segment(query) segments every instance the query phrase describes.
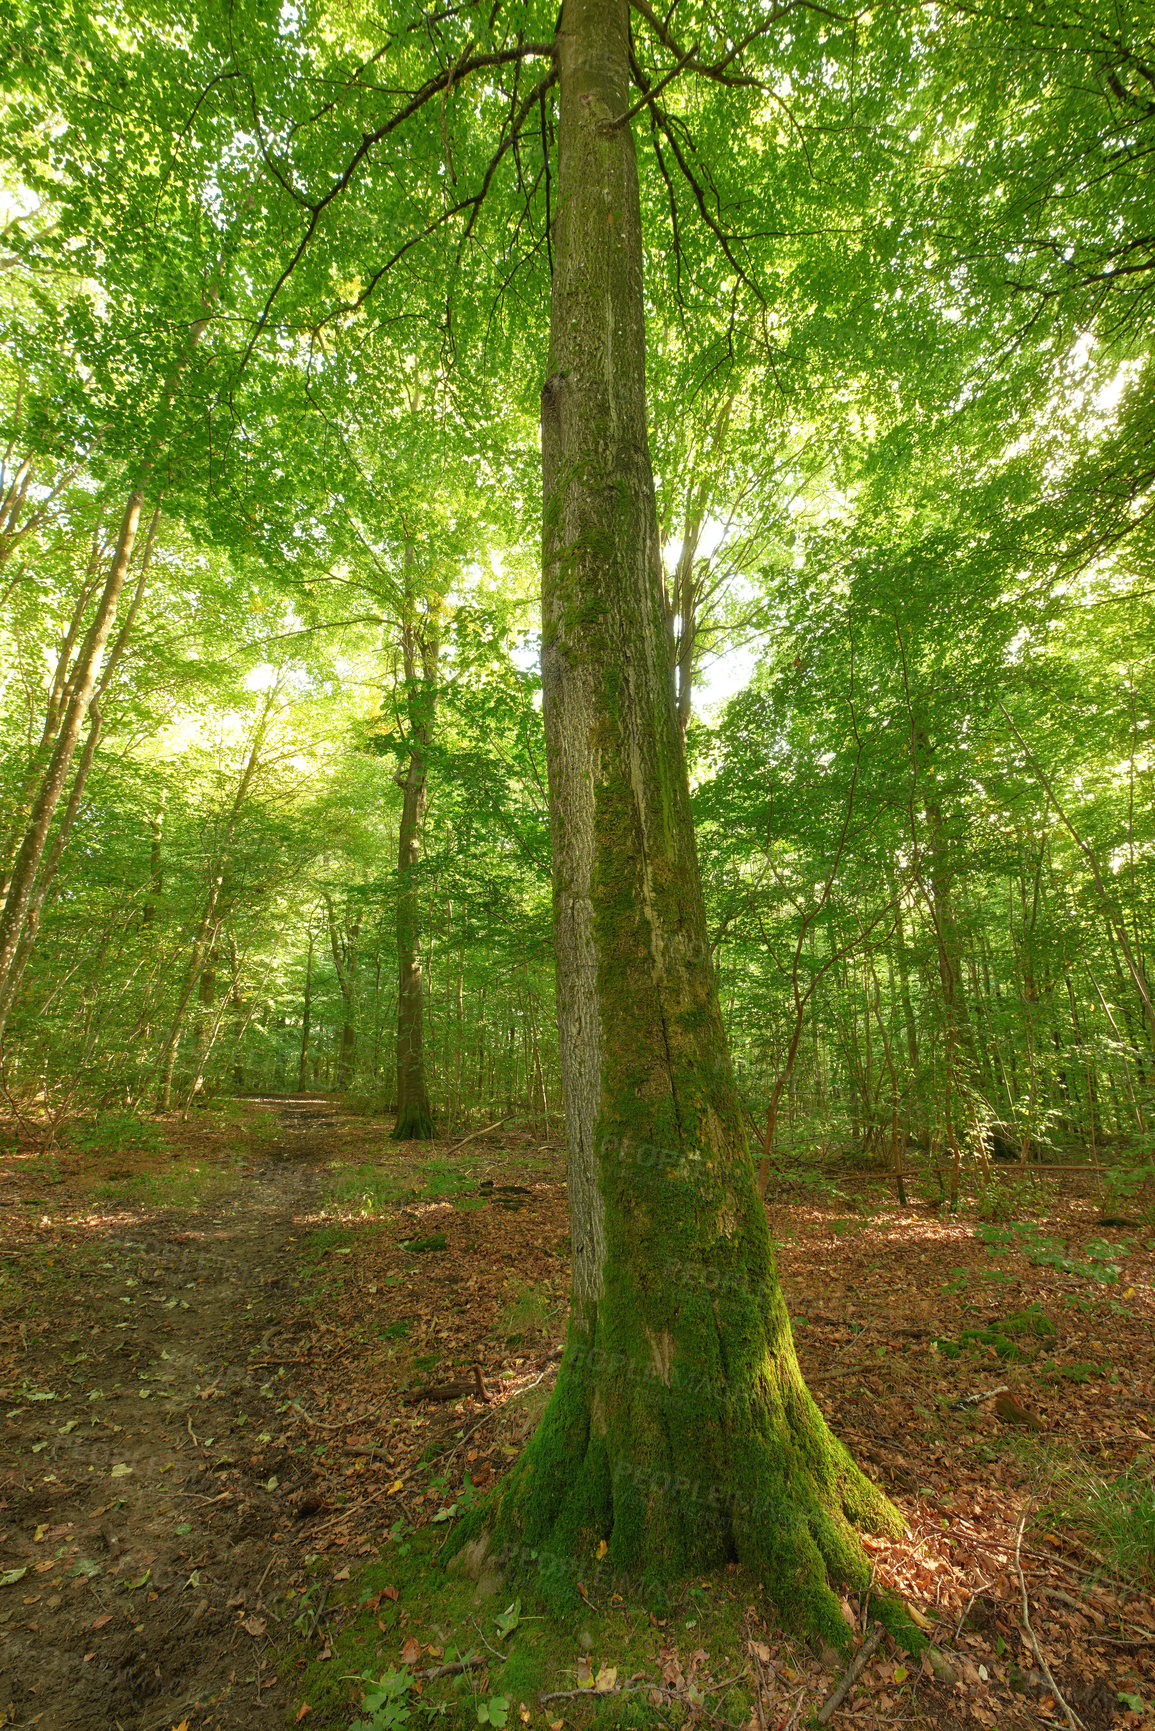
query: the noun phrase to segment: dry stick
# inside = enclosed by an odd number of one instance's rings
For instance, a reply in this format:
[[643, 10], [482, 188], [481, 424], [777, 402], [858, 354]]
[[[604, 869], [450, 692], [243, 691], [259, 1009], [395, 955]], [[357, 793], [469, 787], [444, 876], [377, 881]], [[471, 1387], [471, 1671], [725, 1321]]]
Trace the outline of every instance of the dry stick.
[[884, 1631], [883, 1625], [876, 1622], [870, 1630], [864, 1642], [839, 1682], [818, 1710], [817, 1718], [818, 1724], [826, 1724], [853, 1687], [880, 1644]]
[[1017, 1529], [1014, 1561], [1020, 1584], [1023, 1628], [1032, 1651], [1055, 1699], [1061, 1708], [1071, 1731], [1086, 1731], [1083, 1722], [1070, 1707], [1058, 1687], [1042, 1653], [1029, 1619], [1029, 1608], [1026, 1582], [1020, 1560], [1021, 1542], [1032, 1499], [1028, 1499]]
[[464, 1659], [421, 1670], [415, 1674], [425, 1680], [433, 1680], [450, 1675], [459, 1674], [485, 1663], [483, 1656], [479, 1654], [472, 1654]]
[[350, 1417], [342, 1419], [335, 1423], [324, 1422], [311, 1416], [296, 1399], [292, 1400], [292, 1408], [311, 1426], [329, 1431], [343, 1430], [351, 1430], [373, 1418], [396, 1396], [387, 1396], [377, 1407], [358, 1417]]
[[1087, 1599], [1079, 1600], [1062, 1591], [1043, 1586], [1036, 1589], [1037, 1595], [1053, 1599], [1085, 1615], [1089, 1613], [1103, 1617], [1110, 1617], [1119, 1624], [1139, 1630], [1146, 1630], [1150, 1626], [1136, 1623], [1117, 1610], [1104, 1605], [1096, 1604]]
[[481, 1135], [501, 1127], [506, 1123], [511, 1121], [517, 1114], [511, 1114], [506, 1118], [488, 1126], [484, 1126], [452, 1146], [446, 1153], [445, 1158]]
[[785, 1727], [785, 1731], [793, 1731], [800, 1716], [805, 1696], [804, 1688], [799, 1693], [795, 1701]]

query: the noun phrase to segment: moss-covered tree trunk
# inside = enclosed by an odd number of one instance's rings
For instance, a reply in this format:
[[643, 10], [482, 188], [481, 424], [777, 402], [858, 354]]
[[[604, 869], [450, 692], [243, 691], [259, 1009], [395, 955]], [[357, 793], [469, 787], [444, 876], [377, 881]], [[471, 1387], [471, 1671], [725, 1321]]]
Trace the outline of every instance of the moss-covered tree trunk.
[[897, 1516], [828, 1431], [801, 1378], [728, 1062], [707, 936], [665, 622], [646, 413], [641, 234], [636, 159], [628, 121], [628, 0], [564, 0], [559, 33], [560, 133], [551, 355], [542, 401], [544, 493], [543, 680], [553, 828], [554, 888], [561, 1058], [565, 1089], [574, 1270], [570, 1335], [553, 1400], [489, 1522], [489, 1542], [535, 1563], [554, 1582], [586, 1581], [602, 1540], [608, 1568], [666, 1579], [736, 1559], [750, 1565], [778, 1600], [839, 1640], [847, 1631], [830, 1581], [866, 1582], [868, 1572], [855, 1525], [896, 1526]]
[[402, 623], [402, 637], [408, 754], [406, 769], [396, 777], [404, 795], [399, 830], [397, 919], [398, 970], [397, 1111], [393, 1139], [430, 1140], [435, 1129], [426, 1076], [424, 1045], [425, 1011], [424, 982], [421, 949], [419, 864], [422, 826], [427, 796], [427, 758], [435, 715], [439, 647], [437, 607], [431, 607], [419, 625], [411, 608]]

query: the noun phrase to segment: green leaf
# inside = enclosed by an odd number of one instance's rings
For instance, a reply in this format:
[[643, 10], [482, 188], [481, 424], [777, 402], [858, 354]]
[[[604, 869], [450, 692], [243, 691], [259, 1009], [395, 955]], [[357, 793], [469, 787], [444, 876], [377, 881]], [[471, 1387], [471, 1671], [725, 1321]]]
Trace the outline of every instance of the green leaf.
[[499, 1638], [505, 1638], [519, 1625], [521, 1614], [521, 1605], [520, 1598], [516, 1598], [507, 1609], [498, 1615], [495, 1620]]

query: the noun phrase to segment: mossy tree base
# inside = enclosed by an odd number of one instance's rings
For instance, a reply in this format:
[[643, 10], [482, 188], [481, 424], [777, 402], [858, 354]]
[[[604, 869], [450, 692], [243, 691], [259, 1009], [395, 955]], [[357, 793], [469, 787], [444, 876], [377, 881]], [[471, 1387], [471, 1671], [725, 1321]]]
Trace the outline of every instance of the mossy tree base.
[[455, 1534], [454, 1550], [484, 1534], [489, 1554], [507, 1569], [536, 1572], [546, 1599], [561, 1607], [576, 1597], [578, 1582], [652, 1594], [682, 1579], [737, 1561], [762, 1583], [787, 1623], [844, 1646], [849, 1634], [837, 1590], [866, 1587], [871, 1573], [858, 1532], [900, 1533], [902, 1518], [831, 1433], [802, 1380], [760, 1206], [752, 1207], [730, 1246], [753, 1252], [749, 1265], [761, 1271], [753, 1280], [716, 1254], [709, 1290], [701, 1267], [672, 1264], [645, 1277], [646, 1256], [635, 1254], [624, 1269], [610, 1253], [606, 1300], [585, 1315], [575, 1313], [555, 1392], [538, 1431], [502, 1488]]
[[436, 1131], [432, 1113], [429, 1103], [420, 1101], [407, 1104], [399, 1109], [397, 1118], [390, 1139], [401, 1141], [408, 1140], [427, 1141], [435, 1139]]

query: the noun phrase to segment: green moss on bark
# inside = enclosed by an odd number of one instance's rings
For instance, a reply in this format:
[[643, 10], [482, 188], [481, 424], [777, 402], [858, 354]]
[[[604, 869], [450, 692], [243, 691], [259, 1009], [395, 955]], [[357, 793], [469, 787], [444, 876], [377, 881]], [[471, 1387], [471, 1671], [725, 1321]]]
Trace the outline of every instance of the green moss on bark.
[[[485, 1530], [505, 1567], [535, 1572], [547, 1598], [560, 1608], [576, 1599], [579, 1580], [590, 1589], [600, 1572], [646, 1592], [735, 1560], [759, 1578], [787, 1621], [842, 1645], [848, 1636], [837, 1589], [866, 1586], [870, 1572], [857, 1529], [898, 1533], [902, 1520], [828, 1429], [800, 1376], [760, 1206], [752, 1206], [729, 1238], [735, 1248], [728, 1265], [660, 1263], [638, 1250], [653, 1231], [684, 1240], [676, 1225], [688, 1198], [661, 1207], [660, 1186], [684, 1190], [690, 1185], [661, 1171], [658, 1159], [643, 1210], [652, 1220], [641, 1237], [612, 1233], [605, 1297], [591, 1314], [574, 1318], [554, 1397], [521, 1461], [497, 1495], [457, 1534], [455, 1548]], [[721, 1199], [719, 1184], [699, 1181], [693, 1186], [697, 1214], [711, 1214]], [[622, 1151], [608, 1143], [602, 1155], [609, 1189]]]
[[394, 1140], [411, 1140], [426, 1141], [434, 1139], [436, 1132], [432, 1112], [427, 1102], [418, 1100], [404, 1105], [399, 1112], [390, 1138]]

